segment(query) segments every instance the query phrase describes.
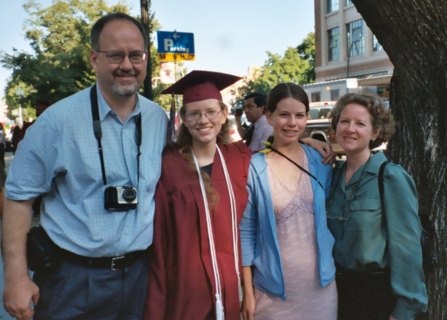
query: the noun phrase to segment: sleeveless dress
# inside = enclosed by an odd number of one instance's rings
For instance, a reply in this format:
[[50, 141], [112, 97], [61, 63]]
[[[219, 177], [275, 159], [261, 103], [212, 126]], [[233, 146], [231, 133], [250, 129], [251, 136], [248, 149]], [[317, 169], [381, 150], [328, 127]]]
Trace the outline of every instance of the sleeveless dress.
[[[337, 293], [335, 281], [324, 287], [320, 286], [317, 262], [317, 253], [313, 209], [313, 193], [310, 178], [306, 173], [301, 172], [298, 183], [294, 185], [284, 185], [269, 167], [268, 172], [275, 212], [277, 232], [284, 274], [285, 288], [287, 299], [283, 300], [279, 297], [269, 295], [255, 288], [256, 305], [255, 320], [269, 319], [294, 320], [337, 320]], [[303, 167], [307, 168], [307, 158], [304, 157]]]

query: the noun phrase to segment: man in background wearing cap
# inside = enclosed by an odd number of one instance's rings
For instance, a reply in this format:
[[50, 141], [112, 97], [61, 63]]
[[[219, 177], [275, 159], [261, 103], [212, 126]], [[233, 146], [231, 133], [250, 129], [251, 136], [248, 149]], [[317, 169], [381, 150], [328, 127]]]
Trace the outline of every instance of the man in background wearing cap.
[[272, 135], [273, 130], [272, 126], [268, 123], [264, 114], [264, 110], [267, 99], [265, 95], [258, 93], [252, 93], [244, 97], [244, 109], [247, 119], [252, 124], [246, 129], [244, 129], [241, 124], [241, 116], [236, 114], [236, 120], [239, 132], [249, 147], [254, 152], [258, 151], [265, 148], [264, 142], [267, 141], [268, 137]]
[[[18, 319], [104, 319], [142, 319], [147, 282], [147, 248], [152, 244], [152, 225], [154, 210], [154, 191], [161, 169], [161, 154], [166, 141], [167, 116], [160, 107], [137, 93], [146, 75], [148, 38], [142, 25], [135, 19], [122, 13], [105, 15], [92, 27], [90, 61], [97, 77], [96, 85], [60, 101], [48, 109], [37, 119], [20, 145], [11, 165], [7, 181], [2, 234], [5, 272], [4, 304], [7, 311]], [[29, 277], [27, 267], [31, 262], [38, 263], [38, 259], [26, 259], [27, 233], [30, 227], [33, 201], [42, 193], [43, 197], [40, 216], [42, 228], [34, 230], [30, 243], [45, 243], [45, 257], [51, 257], [49, 248], [56, 252], [50, 270], [47, 264], [36, 265], [33, 281]]]

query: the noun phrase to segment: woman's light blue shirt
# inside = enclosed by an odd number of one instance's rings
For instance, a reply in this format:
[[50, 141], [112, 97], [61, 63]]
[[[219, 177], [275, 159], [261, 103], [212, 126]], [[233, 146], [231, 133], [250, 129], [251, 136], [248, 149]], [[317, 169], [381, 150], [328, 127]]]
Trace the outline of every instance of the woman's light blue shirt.
[[[286, 298], [283, 270], [276, 227], [275, 216], [269, 183], [266, 159], [264, 154], [259, 153], [254, 155], [251, 160], [248, 182], [249, 200], [240, 225], [240, 233], [242, 249], [242, 266], [254, 266], [253, 281], [255, 286], [265, 292], [279, 297]], [[321, 286], [326, 286], [335, 278], [335, 267], [332, 255], [334, 239], [327, 226], [325, 204], [326, 198], [329, 194], [332, 174], [332, 169], [330, 165], [324, 165], [318, 152], [311, 148], [303, 145], [308, 160], [309, 172], [315, 176], [325, 189], [321, 187], [315, 179], [310, 178], [314, 197], [313, 205], [315, 225], [315, 231], [317, 246], [317, 263]]]

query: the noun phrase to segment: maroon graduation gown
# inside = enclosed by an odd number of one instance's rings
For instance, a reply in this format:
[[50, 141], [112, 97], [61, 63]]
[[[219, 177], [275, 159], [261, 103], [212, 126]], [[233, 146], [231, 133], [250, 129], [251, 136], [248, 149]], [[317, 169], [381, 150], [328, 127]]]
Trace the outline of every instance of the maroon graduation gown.
[[[161, 177], [157, 186], [155, 201], [156, 205], [154, 225], [154, 238], [149, 257], [149, 279], [144, 320], [166, 319], [191, 319], [198, 320], [215, 318], [215, 294], [216, 290], [209, 245], [205, 211], [198, 178], [196, 172], [177, 150], [166, 152], [163, 157]], [[237, 279], [233, 249], [230, 202], [225, 178], [220, 158], [217, 151], [212, 165], [211, 182], [219, 197], [218, 204], [211, 211], [211, 218], [222, 291], [225, 320], [240, 319], [240, 310]], [[238, 226], [247, 202], [248, 196], [246, 188], [248, 170], [251, 153], [243, 142], [219, 146], [227, 166], [236, 200]], [[238, 244], [239, 255], [240, 259], [240, 244]]]

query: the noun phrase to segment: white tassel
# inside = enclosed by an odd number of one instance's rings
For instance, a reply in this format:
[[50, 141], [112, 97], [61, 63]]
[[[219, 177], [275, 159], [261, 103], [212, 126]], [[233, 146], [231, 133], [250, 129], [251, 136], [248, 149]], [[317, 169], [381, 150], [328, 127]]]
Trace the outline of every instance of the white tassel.
[[240, 280], [238, 286], [239, 300], [239, 304], [241, 304], [243, 300], [243, 296], [242, 287], [240, 283]]
[[216, 320], [224, 320], [224, 311], [221, 299], [219, 294], [217, 292], [216, 295]]

